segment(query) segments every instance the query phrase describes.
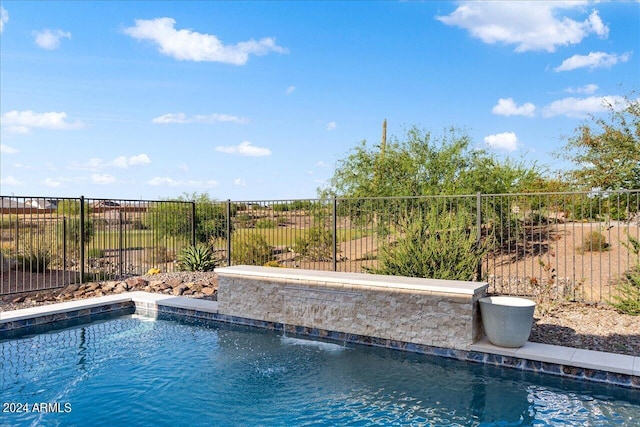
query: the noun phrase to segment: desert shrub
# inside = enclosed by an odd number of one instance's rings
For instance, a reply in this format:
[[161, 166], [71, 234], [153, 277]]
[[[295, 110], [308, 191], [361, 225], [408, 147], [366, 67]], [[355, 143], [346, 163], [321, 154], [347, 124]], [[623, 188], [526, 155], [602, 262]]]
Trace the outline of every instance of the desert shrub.
[[263, 265], [266, 267], [274, 267], [278, 268], [283, 267], [281, 263], [275, 260], [272, 260], [267, 262]]
[[601, 232], [597, 231], [592, 231], [583, 237], [582, 245], [579, 249], [580, 253], [589, 251], [592, 252], [601, 252], [609, 250], [610, 245], [606, 242], [606, 238]]
[[252, 234], [247, 236], [242, 240], [238, 242], [234, 242], [233, 247], [231, 252], [233, 264], [237, 265], [241, 264], [250, 265], [263, 265], [268, 262], [273, 260], [273, 253], [264, 236], [257, 234]]
[[478, 266], [487, 249], [487, 244], [478, 242], [475, 233], [470, 232], [471, 216], [463, 212], [449, 212], [441, 213], [436, 210], [432, 209], [424, 214], [411, 214], [399, 224], [399, 233], [396, 239], [383, 244], [378, 255], [379, 267], [367, 270], [377, 274], [456, 280], [473, 280], [477, 272]]
[[87, 252], [87, 257], [92, 258], [103, 258], [105, 253], [103, 249], [95, 248], [89, 248]]
[[[636, 265], [624, 273], [622, 278], [619, 281], [616, 289], [618, 294], [613, 296], [611, 303], [620, 313], [634, 315], [640, 315], [640, 261]], [[640, 241], [630, 236], [629, 237], [629, 243], [625, 244], [637, 257], [640, 256]]]
[[196, 230], [196, 241], [201, 242], [209, 241], [213, 238], [225, 238], [227, 233], [226, 217], [223, 213], [217, 212], [210, 213], [214, 218], [201, 221], [197, 223]]
[[134, 219], [131, 223], [131, 228], [134, 230], [148, 230], [152, 228], [149, 225], [144, 223], [141, 219], [137, 218], [138, 219]]
[[276, 223], [273, 219], [264, 218], [256, 221], [255, 226], [255, 228], [260, 229], [271, 229], [276, 228]]
[[617, 289], [618, 294], [613, 296], [612, 306], [616, 308], [620, 313], [634, 315], [640, 315], [640, 266], [636, 266], [636, 267], [625, 272], [623, 277], [618, 284]]
[[213, 271], [217, 264], [213, 251], [209, 245], [202, 243], [198, 243], [198, 244], [185, 247], [182, 249], [178, 258], [180, 271]]
[[277, 203], [272, 205], [272, 210], [275, 212], [285, 212], [289, 211], [290, 206], [286, 203]]
[[84, 220], [84, 226], [81, 230], [81, 223], [80, 218], [72, 217], [58, 223], [58, 233], [60, 240], [64, 239], [67, 243], [67, 247], [70, 248], [73, 253], [77, 253], [79, 250], [81, 238], [82, 237], [86, 246], [89, 243], [95, 234], [95, 224], [93, 220], [88, 218]]
[[296, 239], [293, 249], [296, 252], [315, 261], [322, 261], [331, 260], [333, 257], [333, 235], [331, 229], [320, 226], [314, 226], [308, 230], [306, 236]]
[[235, 217], [237, 224], [238, 228], [253, 228], [255, 225], [255, 221], [251, 215], [245, 214], [240, 214]]
[[285, 216], [279, 216], [276, 218], [277, 226], [284, 226], [288, 225], [288, 218]]
[[19, 255], [17, 260], [20, 267], [26, 270], [33, 272], [41, 273], [47, 270], [52, 260], [52, 254], [50, 250], [46, 248], [30, 248], [23, 254]]

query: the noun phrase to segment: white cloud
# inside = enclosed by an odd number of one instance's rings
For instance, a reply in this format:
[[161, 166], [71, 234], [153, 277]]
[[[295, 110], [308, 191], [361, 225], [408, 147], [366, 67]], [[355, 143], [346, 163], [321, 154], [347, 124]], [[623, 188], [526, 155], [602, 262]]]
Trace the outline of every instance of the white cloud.
[[246, 181], [244, 179], [240, 178], [236, 178], [234, 181], [234, 185], [240, 186], [244, 186], [246, 185]]
[[129, 166], [133, 166], [152, 163], [148, 155], [144, 154], [138, 154], [140, 155], [136, 155], [129, 158], [128, 161]]
[[329, 166], [328, 164], [323, 161], [318, 161], [316, 164], [317, 167], [328, 168]]
[[71, 33], [60, 30], [52, 30], [46, 29], [42, 31], [34, 31], [35, 40], [35, 44], [41, 48], [49, 50], [54, 50], [58, 48], [60, 44], [62, 38], [71, 38]]
[[42, 182], [45, 186], [52, 188], [56, 188], [60, 186], [61, 184], [61, 182], [60, 181], [56, 181], [48, 177]]
[[215, 113], [207, 115], [197, 115], [192, 117], [188, 117], [183, 113], [169, 113], [152, 119], [153, 123], [161, 124], [178, 123], [176, 124], [199, 123], [230, 122], [243, 124], [248, 122], [248, 119], [232, 115]]
[[219, 183], [214, 180], [208, 180], [204, 181], [200, 180], [190, 180], [186, 181], [180, 180], [175, 180], [169, 177], [155, 177], [147, 182], [149, 185], [156, 186], [184, 187], [209, 188], [219, 186]]
[[118, 157], [111, 162], [111, 166], [112, 165], [119, 168], [127, 168], [133, 166], [139, 165], [150, 164], [151, 162], [150, 158], [145, 154], [141, 154], [129, 157], [123, 156]]
[[326, 129], [327, 131], [331, 131], [335, 129], [336, 129], [337, 125], [338, 124], [334, 121], [332, 121], [327, 124]]
[[151, 160], [147, 154], [138, 154], [130, 157], [124, 156], [119, 156], [108, 162], [106, 162], [100, 158], [91, 158], [86, 163], [78, 165], [75, 161], [69, 168], [88, 171], [98, 171], [112, 167], [124, 169], [134, 166], [150, 164]]
[[178, 30], [174, 28], [176, 21], [171, 18], [165, 17], [148, 20], [139, 19], [135, 21], [135, 26], [124, 29], [124, 33], [138, 40], [149, 40], [157, 45], [161, 53], [178, 60], [195, 61], [219, 62], [236, 65], [245, 65], [251, 55], [265, 55], [271, 52], [282, 53], [287, 53], [288, 50], [277, 45], [274, 38], [263, 38], [257, 41], [253, 39], [233, 45], [225, 45], [214, 35], [200, 33], [187, 29]]
[[474, 37], [479, 39], [488, 44], [500, 43], [508, 45], [515, 45], [515, 52], [538, 51], [542, 50], [552, 52], [559, 46], [575, 44], [579, 43], [590, 34], [595, 34], [603, 38], [607, 38], [609, 30], [599, 17], [597, 9], [593, 11], [584, 21], [580, 22], [560, 15], [559, 11], [565, 9], [582, 8], [585, 2], [575, 1], [558, 1], [554, 2], [528, 1], [508, 1], [488, 2], [464, 1], [459, 3], [455, 11], [446, 16], [437, 16], [436, 19], [448, 25], [454, 25], [465, 29]]
[[250, 141], [245, 141], [236, 146], [219, 146], [215, 147], [216, 151], [229, 154], [235, 154], [243, 156], [259, 157], [263, 156], [267, 156], [271, 155], [271, 150], [267, 148], [253, 146]]
[[588, 68], [592, 69], [599, 68], [609, 68], [618, 63], [618, 62], [622, 63], [626, 62], [630, 59], [631, 55], [627, 53], [620, 55], [610, 54], [603, 52], [591, 52], [587, 55], [575, 55], [563, 61], [561, 65], [555, 68], [554, 71], [558, 72], [563, 71], [569, 71], [581, 68]]
[[9, 19], [9, 15], [7, 10], [0, 6], [0, 34], [3, 32], [5, 24], [7, 23]]
[[4, 178], [0, 178], [0, 185], [16, 186], [23, 185], [20, 181], [16, 179], [12, 176], [7, 176]]
[[506, 132], [504, 133], [495, 134], [484, 137], [484, 142], [490, 147], [494, 149], [498, 149], [505, 150], [511, 152], [516, 150], [518, 145], [518, 138], [514, 132]]
[[502, 98], [498, 100], [498, 104], [492, 108], [492, 112], [497, 115], [512, 116], [512, 115], [533, 117], [536, 108], [534, 104], [530, 103], [526, 103], [520, 106], [517, 105], [512, 98], [508, 98], [504, 99]]
[[67, 114], [63, 112], [58, 112], [36, 113], [30, 110], [21, 111], [13, 110], [2, 115], [1, 120], [2, 127], [10, 132], [19, 133], [27, 133], [34, 128], [40, 128], [56, 130], [69, 130], [80, 129], [84, 127], [84, 123], [78, 120], [71, 122], [67, 121]]
[[166, 124], [169, 123], [189, 123], [184, 113], [169, 113], [152, 119], [152, 123]]
[[89, 160], [84, 167], [84, 169], [89, 170], [95, 170], [100, 169], [104, 167], [104, 162], [99, 158], [91, 158]]
[[179, 185], [172, 178], [166, 177], [155, 177], [148, 181], [149, 186], [150, 185], [155, 186], [170, 186]]
[[595, 93], [599, 87], [595, 84], [588, 84], [583, 86], [575, 88], [570, 87], [570, 88], [565, 89], [565, 92], [572, 93], [581, 94], [585, 94], [589, 95]]
[[114, 176], [107, 174], [92, 174], [90, 178], [91, 178], [91, 182], [95, 184], [111, 184], [116, 182], [116, 178]]
[[561, 115], [565, 115], [569, 117], [583, 118], [589, 114], [594, 114], [604, 112], [608, 110], [608, 104], [617, 109], [623, 108], [626, 104], [624, 97], [615, 95], [613, 96], [592, 96], [584, 98], [578, 98], [570, 97], [555, 101], [548, 105], [543, 110], [543, 116], [548, 117]]
[[7, 145], [1, 144], [0, 145], [0, 153], [10, 154], [14, 154], [19, 152], [20, 151], [16, 149]]
[[293, 93], [296, 89], [296, 87], [294, 86], [289, 86], [286, 90], [286, 94], [289, 95]]

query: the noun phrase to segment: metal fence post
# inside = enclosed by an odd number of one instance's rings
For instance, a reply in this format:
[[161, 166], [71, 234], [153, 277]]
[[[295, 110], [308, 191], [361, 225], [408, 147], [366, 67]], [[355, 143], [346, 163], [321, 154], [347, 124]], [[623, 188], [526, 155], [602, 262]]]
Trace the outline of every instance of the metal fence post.
[[84, 283], [85, 269], [85, 252], [84, 248], [85, 242], [85, 207], [84, 203], [85, 201], [84, 196], [80, 196], [80, 239], [79, 237], [80, 243], [79, 253], [80, 261], [79, 259], [80, 267], [80, 283]]
[[231, 202], [229, 198], [226, 202], [226, 258], [227, 266], [231, 266], [231, 231], [232, 233], [231, 226]]
[[65, 271], [67, 267], [67, 245], [66, 216], [63, 216], [62, 229], [62, 234], [63, 256], [63, 271]]
[[121, 210], [118, 211], [119, 215], [119, 257], [118, 255], [119, 261], [119, 276], [122, 277], [123, 275], [124, 254], [123, 250], [124, 246], [123, 225], [123, 215]]
[[333, 226], [332, 247], [332, 255], [333, 271], [337, 271], [337, 200], [335, 196], [333, 198], [332, 214], [333, 216]]
[[[477, 243], [480, 248], [482, 237], [482, 195], [479, 191], [476, 196], [476, 205], [477, 213], [476, 217], [477, 239]], [[477, 273], [477, 280], [480, 281], [482, 277], [482, 259], [478, 260]]]
[[16, 240], [15, 238], [16, 243], [15, 248], [16, 246], [16, 254], [19, 254], [20, 252], [20, 242], [19, 235], [20, 237], [19, 221], [20, 219], [17, 213], [16, 215], [16, 225], [15, 232]]
[[196, 220], [197, 222], [196, 215], [196, 202], [192, 200], [191, 205], [191, 220], [192, 218], [191, 225], [191, 245], [195, 247], [196, 241], [196, 225], [197, 227]]

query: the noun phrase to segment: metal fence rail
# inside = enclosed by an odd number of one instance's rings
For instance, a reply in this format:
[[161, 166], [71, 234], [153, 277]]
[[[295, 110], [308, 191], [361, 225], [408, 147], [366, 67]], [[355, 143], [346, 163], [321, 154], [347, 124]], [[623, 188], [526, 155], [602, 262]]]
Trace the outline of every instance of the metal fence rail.
[[[460, 220], [455, 227], [489, 249], [478, 266], [475, 277], [490, 282], [490, 292], [587, 301], [608, 301], [615, 292], [616, 284], [625, 272], [637, 265], [640, 260], [627, 246], [630, 237], [640, 239], [640, 190], [612, 192], [536, 193], [388, 198], [279, 200], [203, 202], [122, 200], [118, 199], [1, 197], [0, 250], [2, 257], [0, 295], [60, 287], [71, 283], [110, 280], [144, 274], [151, 268], [176, 272], [181, 249], [202, 241], [212, 247], [220, 265], [250, 264], [337, 271], [366, 272], [380, 267], [383, 256], [407, 235], [407, 223], [431, 216], [455, 215]], [[454, 230], [429, 230], [434, 237]]]

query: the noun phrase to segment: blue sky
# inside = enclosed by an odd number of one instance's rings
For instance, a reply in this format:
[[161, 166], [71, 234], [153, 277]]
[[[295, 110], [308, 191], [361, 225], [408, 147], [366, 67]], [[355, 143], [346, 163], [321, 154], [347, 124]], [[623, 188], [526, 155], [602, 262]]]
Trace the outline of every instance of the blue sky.
[[539, 1], [535, 2], [300, 2], [0, 1], [0, 195], [73, 196], [137, 199], [171, 198], [185, 193], [206, 192], [218, 199], [248, 200], [316, 197], [316, 191], [332, 174], [336, 163], [361, 141], [379, 142], [382, 120], [388, 119], [388, 135], [402, 136], [405, 128], [415, 125], [436, 134], [453, 125], [467, 131], [476, 146], [501, 156], [535, 161], [557, 171], [568, 166], [552, 156], [589, 114], [604, 114], [603, 101], [620, 104], [622, 97], [640, 88], [640, 2]]

